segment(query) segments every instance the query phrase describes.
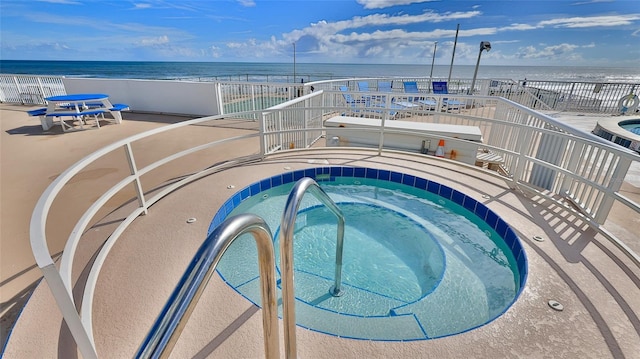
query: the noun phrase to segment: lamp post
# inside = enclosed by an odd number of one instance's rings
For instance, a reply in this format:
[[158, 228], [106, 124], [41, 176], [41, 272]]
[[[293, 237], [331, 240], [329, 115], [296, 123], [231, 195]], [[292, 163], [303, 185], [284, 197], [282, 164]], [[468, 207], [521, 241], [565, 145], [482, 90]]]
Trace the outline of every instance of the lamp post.
[[430, 79], [429, 88], [433, 87], [432, 86], [432, 80], [433, 72], [435, 57], [436, 57], [437, 41], [434, 42], [434, 47], [432, 61], [430, 75]]
[[450, 67], [449, 72], [447, 83], [450, 83], [451, 81], [452, 70], [454, 62], [455, 53], [457, 45], [458, 36], [460, 25], [459, 23], [457, 26], [456, 32], [453, 49], [452, 54], [451, 63]]
[[296, 81], [296, 42], [292, 43], [293, 47], [293, 82], [295, 85]]
[[469, 94], [473, 94], [474, 89], [478, 70], [481, 56], [483, 50], [490, 51], [491, 47], [491, 46], [490, 42], [486, 41], [482, 41], [480, 44], [480, 48], [479, 52], [472, 82], [471, 87], [469, 90]]

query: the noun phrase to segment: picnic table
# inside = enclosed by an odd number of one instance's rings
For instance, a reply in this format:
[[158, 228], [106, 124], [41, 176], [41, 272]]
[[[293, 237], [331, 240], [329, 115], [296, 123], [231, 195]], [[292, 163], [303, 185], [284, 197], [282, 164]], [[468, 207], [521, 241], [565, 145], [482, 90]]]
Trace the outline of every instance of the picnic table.
[[58, 119], [62, 127], [63, 131], [74, 129], [73, 124], [66, 123], [67, 120], [78, 121], [81, 129], [83, 129], [87, 119], [94, 118], [96, 128], [100, 127], [100, 120], [105, 120], [104, 113], [110, 113], [113, 118], [113, 122], [120, 124], [122, 121], [121, 111], [129, 109], [129, 106], [124, 104], [111, 104], [108, 94], [69, 94], [65, 95], [54, 96], [45, 98], [48, 104], [46, 108], [41, 108], [27, 112], [31, 116], [39, 116], [43, 130], [49, 130], [54, 124], [54, 119]]

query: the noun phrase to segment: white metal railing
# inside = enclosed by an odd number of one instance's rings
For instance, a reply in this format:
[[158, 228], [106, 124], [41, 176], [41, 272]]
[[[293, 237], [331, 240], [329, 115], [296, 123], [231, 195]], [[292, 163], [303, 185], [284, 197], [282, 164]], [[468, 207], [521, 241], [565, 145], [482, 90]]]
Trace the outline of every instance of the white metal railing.
[[[220, 82], [217, 84], [218, 88], [218, 97], [221, 105], [220, 114], [226, 114], [263, 110], [294, 99], [303, 95], [304, 87], [302, 84], [281, 83], [256, 83], [235, 81], [237, 82]], [[251, 118], [250, 119], [256, 120], [259, 118]]]
[[[518, 82], [508, 79], [477, 79], [473, 94], [504, 97], [532, 109], [589, 113], [616, 114], [621, 112], [621, 101], [625, 96], [636, 95], [640, 90], [640, 83], [618, 83], [529, 80], [525, 82]], [[205, 82], [215, 82], [218, 88], [219, 103], [220, 107], [218, 113], [226, 114], [262, 110], [293, 99], [317, 90], [336, 90], [341, 86], [346, 86], [352, 91], [358, 91], [357, 82], [365, 81], [374, 92], [378, 89], [378, 83], [382, 81], [391, 82], [393, 92], [403, 92], [403, 81], [416, 81], [422, 93], [432, 93], [432, 82], [448, 80], [443, 78], [406, 77], [388, 78], [353, 78], [301, 83], [279, 82], [281, 78], [276, 76], [271, 81], [261, 82], [254, 77], [240, 76], [237, 81], [224, 80], [224, 76], [220, 78], [208, 78]], [[65, 94], [65, 88], [62, 82], [63, 76], [51, 76], [0, 74], [0, 102], [28, 104], [44, 104], [46, 97]], [[471, 79], [455, 78], [448, 81], [448, 90], [450, 94], [470, 94]]]
[[[487, 96], [449, 95], [439, 95], [429, 94], [438, 104], [444, 103], [443, 97], [463, 103], [465, 108], [442, 113], [439, 106], [427, 109], [406, 109], [397, 111], [396, 117], [410, 117], [412, 121], [476, 126], [480, 127], [484, 138], [483, 146], [503, 156], [505, 161], [504, 168], [518, 184], [532, 189], [575, 202], [587, 217], [599, 224], [603, 224], [609, 212], [614, 200], [613, 194], [619, 190], [625, 175], [632, 161], [638, 161], [639, 157], [631, 151], [624, 149], [594, 135], [577, 130], [557, 120], [505, 99]], [[343, 93], [325, 91], [326, 95], [333, 96], [336, 104]], [[386, 110], [375, 109], [378, 113], [372, 111], [368, 113], [384, 117], [379, 112], [384, 111], [387, 116], [391, 108], [387, 105]], [[355, 109], [356, 113], [366, 116], [365, 107]], [[406, 94], [396, 99], [408, 100]], [[356, 97], [363, 93], [351, 93]]]
[[62, 82], [63, 76], [16, 75], [6, 74], [0, 74], [0, 102], [27, 104], [45, 104], [45, 98], [47, 97], [66, 94], [64, 86]]
[[318, 93], [306, 95], [281, 105], [275, 106], [261, 114], [260, 128], [263, 135], [261, 152], [266, 154], [285, 149], [304, 148], [310, 147], [314, 143], [322, 136], [323, 113], [322, 102], [323, 97]]
[[559, 81], [542, 81], [534, 80], [515, 86], [503, 86], [492, 94], [510, 99], [533, 109], [594, 113], [611, 114], [617, 114], [621, 112], [620, 102], [625, 96], [636, 94], [640, 91], [640, 84], [634, 83], [573, 82]]
[[[640, 92], [640, 84], [628, 83], [618, 83], [555, 81], [529, 80], [525, 82], [518, 82], [507, 79], [477, 79], [473, 94], [503, 97], [533, 109], [541, 110], [568, 111], [585, 113], [620, 114], [620, 102], [623, 97]], [[422, 93], [432, 93], [432, 82], [448, 80], [441, 78], [367, 78], [365, 79], [347, 79], [320, 81], [307, 84], [318, 89], [336, 90], [341, 86], [346, 86], [353, 91], [358, 91], [357, 82], [366, 81], [371, 89], [377, 89], [377, 84], [381, 81], [392, 82], [393, 92], [403, 92], [403, 81], [416, 81]], [[448, 91], [452, 94], [470, 94], [471, 79], [452, 79], [448, 83]]]
[[[257, 137], [257, 133], [214, 141], [194, 146], [168, 155], [139, 169], [132, 149], [134, 144], [169, 131], [175, 132], [189, 126], [201, 126], [216, 118], [201, 118], [149, 131], [112, 144], [84, 158], [62, 173], [45, 191], [38, 202], [32, 216], [30, 227], [30, 240], [34, 256], [38, 265], [41, 269], [63, 314], [64, 318], [84, 357], [89, 358], [96, 357], [92, 326], [92, 301], [96, 283], [103, 264], [110, 251], [124, 230], [140, 215], [145, 214], [151, 205], [181, 186], [211, 173], [240, 162], [258, 159], [260, 155], [256, 153], [234, 158], [214, 166], [204, 166], [205, 169], [186, 174], [182, 173], [179, 177], [169, 176], [162, 181], [168, 184], [157, 192], [153, 184], [144, 188], [142, 179], [145, 175], [161, 167], [165, 168], [171, 163], [178, 159], [213, 148], [231, 144], [247, 148], [245, 141]], [[122, 160], [130, 172], [114, 183], [84, 212], [69, 235], [61, 260], [60, 269], [56, 267], [47, 245], [46, 232], [47, 219], [54, 200], [65, 187], [69, 187], [70, 180], [88, 166], [96, 163], [113, 154], [123, 151]], [[125, 188], [133, 184], [136, 190], [134, 196], [137, 200], [137, 206], [114, 230], [96, 255], [81, 293], [82, 300], [81, 305], [77, 306], [74, 299], [72, 267], [75, 261], [75, 255], [83, 233], [91, 226], [91, 219], [107, 206], [107, 202], [118, 194], [126, 192]], [[253, 147], [258, 148], [257, 142], [253, 142]], [[76, 307], [81, 307], [81, 314], [77, 311]], [[171, 178], [180, 178], [177, 182]]]
[[[574, 211], [626, 251], [640, 265], [639, 257], [604, 229], [603, 223], [613, 203], [617, 202], [640, 214], [640, 205], [621, 195], [619, 190], [630, 163], [640, 161], [640, 156], [597, 137], [576, 130], [554, 119], [503, 98], [488, 96], [449, 95], [389, 93], [350, 93], [354, 96], [376, 97], [378, 102], [362, 103], [356, 109], [345, 102], [344, 93], [322, 83], [308, 94], [267, 110], [233, 114], [233, 117], [261, 119], [260, 131], [250, 134], [201, 143], [193, 143], [193, 136], [180, 135], [180, 131], [196, 128], [200, 133], [209, 127], [207, 123], [230, 115], [223, 115], [186, 121], [152, 130], [114, 143], [84, 158], [58, 176], [42, 195], [33, 212], [30, 228], [30, 239], [37, 265], [41, 268], [68, 325], [85, 358], [96, 357], [92, 325], [92, 300], [99, 273], [110, 250], [123, 232], [140, 215], [146, 213], [151, 205], [182, 186], [209, 174], [249, 161], [256, 161], [277, 151], [305, 148], [314, 144], [324, 130], [322, 123], [323, 119], [351, 111], [364, 117], [403, 118], [419, 121], [479, 126], [485, 139], [482, 146], [504, 157], [504, 169], [515, 186], [534, 192], [557, 203], [571, 200], [579, 209]], [[113, 159], [120, 152], [124, 168], [130, 169], [103, 193], [91, 193], [92, 203], [78, 219], [68, 238], [58, 271], [47, 245], [46, 227], [52, 205], [57, 200], [64, 201], [61, 192], [72, 193], [78, 181], [71, 181], [74, 176], [89, 166], [96, 166], [106, 157]], [[83, 302], [78, 306], [74, 300], [74, 282], [71, 268], [76, 260], [75, 253], [83, 233], [95, 223], [94, 217], [107, 207], [107, 203], [124, 192], [126, 198], [137, 198], [136, 205], [110, 234], [94, 259], [84, 286], [78, 286]], [[179, 151], [164, 147], [159, 159], [149, 161], [149, 153], [134, 153], [138, 145], [162, 135], [170, 135], [172, 139], [185, 139]], [[434, 107], [395, 109], [392, 104], [400, 100], [409, 100], [424, 96], [433, 98], [438, 105]], [[173, 172], [169, 170], [177, 159], [188, 159], [180, 162], [198, 166], [187, 171], [180, 165]], [[464, 105], [452, 109], [445, 106], [445, 98], [458, 101]], [[157, 172], [150, 173], [161, 167], [166, 177], [158, 178]], [[136, 191], [127, 193], [125, 189], [132, 184]], [[391, 130], [380, 128], [374, 130], [383, 134]], [[233, 153], [232, 157], [219, 157], [225, 153]], [[463, 141], [447, 137], [447, 141]], [[229, 145], [226, 151], [218, 150]], [[138, 167], [143, 160], [147, 164]], [[382, 141], [378, 147], [383, 150]]]
[[[402, 77], [388, 78], [384, 78], [354, 78], [319, 81], [306, 84], [308, 88], [312, 87], [316, 90], [338, 90], [340, 86], [345, 86], [351, 91], [359, 91], [358, 82], [366, 82], [371, 91], [377, 91], [379, 87], [379, 82], [387, 82], [391, 83], [393, 93], [404, 93], [404, 82], [415, 81], [421, 93], [433, 93], [432, 82], [447, 82], [447, 78]], [[485, 95], [491, 94], [498, 86], [509, 86], [518, 85], [515, 81], [507, 79], [477, 79], [475, 86], [474, 94]], [[456, 78], [447, 83], [448, 92], [451, 94], [468, 94], [470, 90], [472, 79]]]

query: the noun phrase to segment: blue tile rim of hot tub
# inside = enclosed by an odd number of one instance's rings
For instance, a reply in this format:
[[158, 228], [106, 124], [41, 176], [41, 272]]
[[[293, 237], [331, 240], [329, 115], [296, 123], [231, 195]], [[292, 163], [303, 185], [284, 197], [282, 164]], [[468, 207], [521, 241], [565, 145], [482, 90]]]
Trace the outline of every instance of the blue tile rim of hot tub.
[[516, 261], [519, 278], [519, 289], [514, 298], [514, 303], [524, 288], [528, 273], [526, 253], [519, 238], [513, 229], [493, 211], [480, 202], [461, 192], [436, 182], [412, 175], [394, 171], [360, 167], [331, 166], [302, 169], [273, 176], [251, 184], [238, 191], [224, 203], [215, 215], [209, 227], [207, 234], [208, 235], [227, 218], [230, 213], [244, 200], [270, 188], [297, 181], [305, 177], [309, 177], [319, 182], [333, 180], [333, 177], [349, 177], [374, 179], [398, 183], [410, 186], [436, 194], [457, 204], [468, 210], [484, 221], [497, 232], [511, 250]]

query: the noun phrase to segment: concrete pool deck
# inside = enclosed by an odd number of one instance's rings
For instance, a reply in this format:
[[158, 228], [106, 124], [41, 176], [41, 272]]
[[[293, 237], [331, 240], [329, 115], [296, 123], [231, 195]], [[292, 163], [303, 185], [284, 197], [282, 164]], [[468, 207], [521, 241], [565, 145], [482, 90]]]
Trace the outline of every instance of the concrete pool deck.
[[[240, 166], [211, 175], [182, 188], [153, 206], [147, 215], [136, 220], [117, 244], [103, 269], [94, 300], [94, 328], [98, 353], [105, 358], [131, 357], [205, 235], [213, 214], [235, 190], [260, 179], [291, 170], [330, 165], [362, 166], [400, 171], [436, 181], [461, 191], [486, 204], [511, 225], [521, 238], [529, 259], [529, 278], [521, 297], [504, 315], [487, 325], [460, 335], [433, 340], [408, 342], [383, 342], [342, 339], [298, 328], [298, 355], [303, 358], [345, 357], [349, 358], [540, 357], [622, 358], [635, 356], [640, 350], [640, 269], [615, 247], [576, 216], [537, 197], [530, 197], [510, 187], [510, 183], [497, 175], [435, 158], [386, 151], [380, 156], [368, 150], [343, 151], [319, 148], [280, 154], [261, 162]], [[42, 133], [37, 120], [27, 117], [24, 106], [0, 105], [2, 117], [2, 287], [3, 319], [7, 303], [22, 304], [41, 275], [34, 265], [28, 240], [28, 223], [35, 203], [48, 184], [61, 172], [86, 154], [126, 136], [182, 119], [161, 116], [124, 113], [124, 124], [71, 133]], [[261, 311], [214, 276], [174, 351], [174, 358], [238, 357], [247, 358], [263, 357]], [[74, 357], [75, 353], [73, 342], [44, 281], [33, 293], [12, 334], [5, 353], [6, 358]], [[608, 219], [620, 227], [619, 236], [629, 242], [638, 242], [639, 217], [615, 208]], [[221, 121], [214, 134], [221, 137], [255, 130], [248, 124]], [[116, 211], [86, 233], [88, 242], [100, 240], [100, 230], [120, 215]], [[625, 183], [624, 193], [638, 202], [640, 189]], [[105, 172], [105, 168], [89, 173], [82, 179], [97, 183]], [[548, 300], [556, 300], [565, 306], [562, 312], [551, 309]], [[61, 244], [52, 243], [50, 252], [59, 253]], [[186, 218], [197, 218], [196, 223], [186, 224]], [[534, 235], [544, 237], [543, 243], [533, 240]], [[91, 257], [91, 247], [83, 255]]]

